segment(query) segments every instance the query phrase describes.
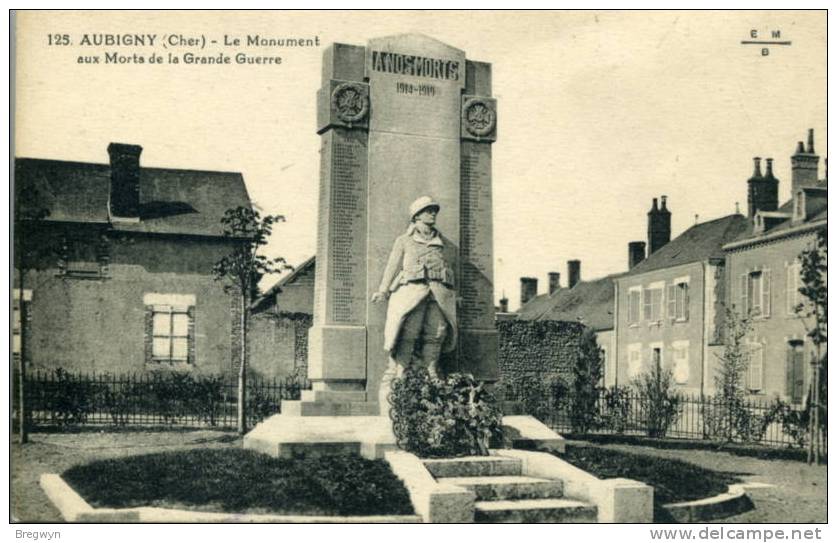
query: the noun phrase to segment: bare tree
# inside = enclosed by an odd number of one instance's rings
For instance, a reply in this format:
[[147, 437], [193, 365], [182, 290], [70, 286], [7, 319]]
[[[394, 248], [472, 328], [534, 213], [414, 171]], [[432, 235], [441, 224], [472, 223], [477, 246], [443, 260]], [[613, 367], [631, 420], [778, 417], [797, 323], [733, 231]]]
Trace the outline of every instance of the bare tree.
[[823, 393], [827, 388], [827, 384], [819, 381], [824, 377], [821, 373], [821, 365], [826, 359], [821, 349], [827, 344], [827, 230], [823, 229], [818, 232], [815, 244], [802, 252], [799, 257], [801, 267], [800, 276], [802, 287], [798, 291], [809, 300], [797, 306], [796, 311], [803, 319], [812, 319], [813, 325], [808, 327], [808, 334], [815, 347], [812, 359], [812, 377], [810, 387], [809, 401], [811, 414], [809, 418], [809, 440], [808, 463], [819, 463], [821, 451], [821, 428], [820, 416], [826, 411], [827, 394]]
[[14, 211], [14, 262], [18, 277], [18, 314], [20, 321], [20, 345], [18, 374], [19, 443], [24, 444], [28, 442], [27, 414], [27, 407], [25, 390], [27, 333], [25, 305], [26, 273], [34, 266], [37, 255], [44, 244], [42, 239], [29, 240], [29, 235], [34, 230], [33, 225], [49, 216], [49, 210], [38, 205], [41, 199], [39, 191], [34, 186], [27, 186], [18, 189], [15, 194]]
[[280, 215], [267, 215], [263, 217], [256, 211], [248, 207], [239, 206], [226, 211], [221, 221], [224, 228], [224, 236], [235, 241], [232, 252], [219, 260], [212, 269], [215, 279], [226, 283], [225, 290], [238, 298], [240, 336], [237, 401], [237, 432], [243, 435], [246, 431], [246, 415], [247, 333], [250, 317], [251, 303], [257, 292], [258, 282], [264, 275], [276, 273], [292, 268], [281, 258], [270, 259], [259, 253], [263, 246], [267, 244], [274, 224], [285, 219]]

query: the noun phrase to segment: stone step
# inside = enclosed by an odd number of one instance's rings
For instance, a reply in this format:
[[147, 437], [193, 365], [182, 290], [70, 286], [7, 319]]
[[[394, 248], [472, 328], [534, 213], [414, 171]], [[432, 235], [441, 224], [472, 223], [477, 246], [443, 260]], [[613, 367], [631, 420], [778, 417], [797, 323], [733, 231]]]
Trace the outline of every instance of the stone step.
[[471, 456], [467, 457], [444, 459], [427, 459], [423, 461], [425, 466], [432, 475], [437, 478], [444, 477], [467, 477], [490, 476], [519, 476], [522, 472], [522, 463], [520, 459], [512, 458], [505, 458], [494, 456]]
[[367, 396], [366, 391], [343, 391], [321, 390], [302, 390], [300, 399], [304, 402], [329, 402], [333, 403], [348, 402], [366, 402]]
[[374, 416], [379, 414], [379, 409], [377, 403], [359, 402], [317, 402], [298, 400], [283, 400], [281, 404], [281, 410], [282, 414], [292, 416]]
[[597, 510], [595, 506], [574, 500], [562, 499], [532, 499], [530, 500], [521, 500], [481, 501], [475, 503], [475, 522], [491, 523], [597, 523]]
[[456, 477], [440, 478], [439, 482], [456, 485], [472, 491], [476, 494], [478, 500], [501, 500], [559, 498], [563, 497], [563, 481], [521, 476], [484, 476], [482, 477]]

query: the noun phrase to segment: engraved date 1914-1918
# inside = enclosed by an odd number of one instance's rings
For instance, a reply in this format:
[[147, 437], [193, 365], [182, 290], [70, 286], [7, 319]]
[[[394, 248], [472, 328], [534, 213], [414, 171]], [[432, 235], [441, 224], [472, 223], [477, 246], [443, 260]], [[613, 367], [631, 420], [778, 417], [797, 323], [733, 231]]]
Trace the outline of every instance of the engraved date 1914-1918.
[[396, 93], [403, 94], [430, 97], [436, 96], [436, 86], [425, 84], [416, 84], [401, 82], [396, 82]]

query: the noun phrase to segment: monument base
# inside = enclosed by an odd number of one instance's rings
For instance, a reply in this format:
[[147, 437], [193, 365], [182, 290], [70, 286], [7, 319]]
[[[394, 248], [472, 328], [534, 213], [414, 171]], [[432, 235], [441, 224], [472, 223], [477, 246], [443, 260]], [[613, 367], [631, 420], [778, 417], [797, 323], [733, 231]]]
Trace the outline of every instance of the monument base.
[[[305, 417], [283, 413], [271, 417], [260, 423], [244, 437], [243, 445], [245, 449], [251, 449], [280, 459], [302, 455], [324, 455], [344, 453], [354, 453], [370, 459], [382, 458], [386, 451], [398, 449], [392, 432], [390, 418], [380, 416], [315, 416]], [[366, 404], [374, 406], [377, 414], [377, 404]], [[283, 410], [287, 404], [292, 402], [283, 402]]]
[[[284, 413], [273, 416], [261, 422], [243, 438], [243, 447], [279, 458], [286, 458], [303, 455], [358, 454], [368, 459], [382, 458], [386, 451], [398, 449], [390, 418], [385, 416], [346, 414], [332, 415], [321, 413], [311, 416], [290, 412], [296, 407], [310, 402], [283, 402]], [[532, 416], [504, 416], [502, 423], [507, 447], [563, 453], [565, 449], [564, 439]], [[321, 408], [335, 404], [312, 404], [312, 409], [317, 406]], [[377, 404], [357, 404], [372, 406], [377, 414]]]

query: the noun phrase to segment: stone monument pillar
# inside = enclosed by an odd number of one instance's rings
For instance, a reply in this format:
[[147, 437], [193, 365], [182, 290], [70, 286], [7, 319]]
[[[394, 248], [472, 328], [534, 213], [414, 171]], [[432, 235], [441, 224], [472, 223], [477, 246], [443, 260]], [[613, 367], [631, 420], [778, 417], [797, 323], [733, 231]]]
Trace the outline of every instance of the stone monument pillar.
[[496, 102], [491, 96], [491, 65], [466, 59], [464, 52], [423, 35], [407, 34], [369, 40], [367, 47], [334, 44], [324, 52], [323, 83], [318, 95], [318, 130], [322, 141], [314, 321], [309, 338], [309, 374], [314, 390], [304, 398], [301, 414], [371, 414], [387, 357], [382, 347], [386, 305], [368, 302], [377, 289], [394, 239], [408, 226], [407, 207], [416, 197], [430, 193], [441, 205], [437, 228], [458, 247], [461, 262], [458, 281], [460, 342], [456, 353], [441, 362], [447, 371], [466, 371], [485, 381], [497, 379], [497, 338], [494, 326], [492, 244], [491, 146], [496, 137]]

